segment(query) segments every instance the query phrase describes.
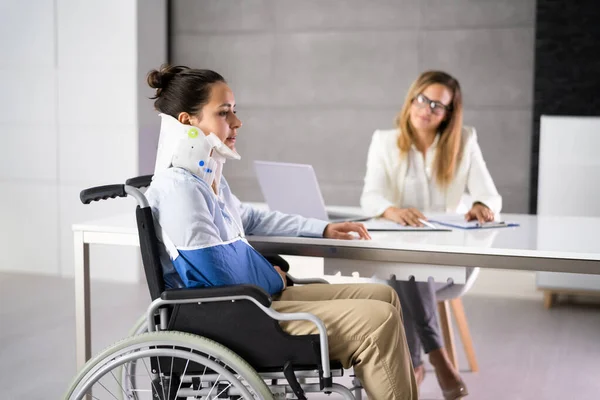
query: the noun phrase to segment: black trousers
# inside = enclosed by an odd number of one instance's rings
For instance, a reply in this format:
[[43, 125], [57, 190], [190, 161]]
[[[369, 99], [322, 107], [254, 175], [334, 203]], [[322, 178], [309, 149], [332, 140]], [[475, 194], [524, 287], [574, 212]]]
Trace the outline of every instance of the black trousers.
[[400, 298], [403, 315], [404, 327], [413, 365], [413, 367], [419, 367], [422, 363], [422, 349], [427, 353], [443, 347], [443, 341], [441, 337], [437, 317], [437, 312], [436, 287], [433, 280], [426, 282], [416, 282], [414, 277], [407, 281], [397, 281], [393, 278], [390, 283], [397, 292]]

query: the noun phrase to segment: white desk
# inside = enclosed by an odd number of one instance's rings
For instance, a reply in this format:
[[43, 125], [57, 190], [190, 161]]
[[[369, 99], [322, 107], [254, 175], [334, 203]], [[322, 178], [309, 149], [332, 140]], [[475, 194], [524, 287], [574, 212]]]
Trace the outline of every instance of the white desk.
[[[350, 241], [308, 238], [248, 237], [254, 248], [264, 253], [346, 259], [355, 260], [351, 269], [356, 270], [356, 260], [369, 261], [361, 264], [361, 276], [396, 273], [402, 268], [398, 263], [428, 264], [428, 274], [438, 266], [475, 267], [594, 274], [600, 274], [600, 218], [544, 217], [504, 214], [503, 219], [520, 223], [521, 227], [471, 231], [457, 230], [450, 232], [372, 232], [372, 241]], [[76, 336], [76, 350], [78, 369], [91, 357], [91, 346], [89, 278], [89, 244], [105, 244], [139, 246], [134, 210], [129, 214], [73, 225], [75, 250]], [[342, 272], [348, 274], [351, 270]]]

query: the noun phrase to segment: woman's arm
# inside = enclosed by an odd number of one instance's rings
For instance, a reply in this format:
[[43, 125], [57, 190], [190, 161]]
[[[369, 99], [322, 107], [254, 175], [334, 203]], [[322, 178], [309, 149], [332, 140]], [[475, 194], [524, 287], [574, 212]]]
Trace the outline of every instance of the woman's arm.
[[236, 197], [235, 200], [238, 203], [244, 229], [247, 234], [254, 235], [294, 236], [315, 237], [323, 237], [324, 232], [328, 222], [310, 218], [306, 218], [296, 215], [290, 215], [275, 211], [260, 210], [239, 201]]
[[467, 184], [467, 188], [472, 198], [474, 203], [481, 203], [487, 207], [495, 214], [500, 213], [502, 206], [502, 198], [499, 194], [487, 167], [480, 148], [477, 141], [477, 136], [474, 129], [470, 139], [471, 143], [470, 147], [471, 161], [468, 174]]
[[188, 181], [176, 186], [177, 190], [162, 196], [156, 214], [163, 233], [163, 242], [165, 233], [176, 249], [169, 251], [174, 266], [186, 287], [204, 287], [243, 284], [253, 284], [261, 287], [271, 294], [279, 293], [284, 287], [282, 279], [274, 267], [240, 237], [233, 238], [223, 237], [227, 230], [215, 224], [214, 213], [219, 210], [211, 199], [210, 188], [202, 186], [200, 182], [192, 183]]
[[364, 181], [364, 185], [360, 201], [361, 206], [363, 210], [367, 215], [376, 216], [381, 216], [385, 210], [394, 205], [387, 195], [390, 186], [389, 177], [385, 167], [384, 158], [386, 150], [381, 139], [381, 133], [375, 130], [368, 152], [366, 171]]

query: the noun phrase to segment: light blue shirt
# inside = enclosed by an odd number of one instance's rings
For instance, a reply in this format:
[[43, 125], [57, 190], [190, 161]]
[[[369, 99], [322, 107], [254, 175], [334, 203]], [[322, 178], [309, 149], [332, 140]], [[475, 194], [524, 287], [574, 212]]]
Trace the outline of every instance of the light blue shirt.
[[253, 284], [261, 287], [271, 294], [279, 293], [283, 288], [283, 281], [275, 269], [245, 239], [246, 235], [265, 235], [321, 237], [328, 222], [273, 211], [259, 210], [241, 202], [231, 191], [225, 179], [221, 180], [218, 197], [206, 183], [191, 173], [181, 168], [170, 168], [155, 174], [151, 185], [146, 194], [152, 210], [161, 243], [161, 261], [167, 288], [188, 287], [204, 287], [241, 284]]

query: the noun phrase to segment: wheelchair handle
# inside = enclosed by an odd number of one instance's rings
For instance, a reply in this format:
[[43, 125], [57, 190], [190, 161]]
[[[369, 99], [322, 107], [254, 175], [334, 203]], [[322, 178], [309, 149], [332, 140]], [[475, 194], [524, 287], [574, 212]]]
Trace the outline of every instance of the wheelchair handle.
[[142, 175], [144, 176], [140, 176], [128, 179], [126, 182], [126, 185], [132, 186], [136, 188], [142, 188], [150, 186], [153, 176], [154, 175]]
[[149, 206], [147, 199], [141, 191], [136, 187], [125, 184], [117, 184], [113, 185], [107, 185], [94, 187], [82, 190], [80, 193], [80, 199], [83, 204], [88, 204], [95, 201], [105, 200], [111, 198], [132, 196], [136, 199], [140, 208], [150, 207]]
[[107, 185], [94, 187], [83, 190], [80, 193], [80, 199], [83, 204], [88, 204], [95, 201], [105, 200], [109, 198], [124, 197], [128, 196], [125, 190], [125, 185], [121, 184], [117, 184], [115, 185]]

